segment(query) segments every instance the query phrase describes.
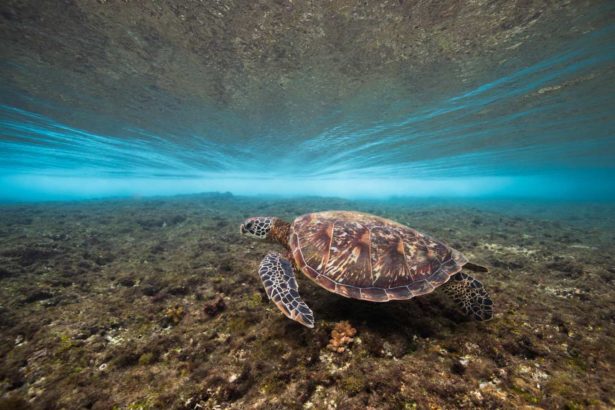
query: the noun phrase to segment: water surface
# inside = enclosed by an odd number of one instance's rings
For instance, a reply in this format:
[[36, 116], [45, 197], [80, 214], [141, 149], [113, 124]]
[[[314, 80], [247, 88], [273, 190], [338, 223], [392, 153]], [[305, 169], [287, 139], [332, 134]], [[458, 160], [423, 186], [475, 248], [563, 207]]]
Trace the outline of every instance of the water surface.
[[[615, 29], [611, 2], [589, 2], [565, 6], [534, 5], [535, 9], [491, 7], [485, 4], [451, 8], [410, 4], [383, 4], [379, 11], [332, 9], [326, 15], [304, 6], [267, 6], [261, 11], [221, 7], [216, 15], [200, 7], [180, 12], [166, 3], [150, 7], [161, 15], [147, 17], [131, 5], [74, 6], [78, 17], [64, 14], [49, 5], [36, 11], [7, 6], [4, 15], [3, 80], [0, 113], [0, 179], [3, 200], [26, 200], [225, 191], [242, 194], [339, 195], [350, 197], [414, 196], [514, 196], [575, 199], [612, 199], [615, 179]], [[226, 27], [227, 37], [215, 38], [201, 31], [200, 19]], [[183, 35], [157, 25], [161, 21], [182, 21]], [[54, 21], [66, 29], [45, 39]], [[186, 39], [200, 37], [210, 48], [198, 47]], [[296, 19], [305, 32], [284, 27]], [[263, 16], [263, 21], [246, 22], [250, 13]], [[245, 27], [230, 29], [233, 21], [244, 21]], [[137, 22], [124, 21], [121, 12], [134, 17]], [[473, 36], [462, 23], [473, 26]], [[106, 30], [93, 26], [105, 22]]]

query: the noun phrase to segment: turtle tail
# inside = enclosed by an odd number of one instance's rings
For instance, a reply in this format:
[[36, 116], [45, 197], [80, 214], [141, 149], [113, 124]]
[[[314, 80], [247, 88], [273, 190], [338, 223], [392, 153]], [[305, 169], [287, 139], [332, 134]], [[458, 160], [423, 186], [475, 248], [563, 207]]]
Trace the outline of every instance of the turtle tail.
[[447, 283], [442, 286], [443, 290], [450, 296], [465, 315], [480, 321], [490, 320], [493, 315], [492, 307], [493, 303], [484, 287], [482, 283], [467, 274], [459, 271], [457, 274], [453, 275]]

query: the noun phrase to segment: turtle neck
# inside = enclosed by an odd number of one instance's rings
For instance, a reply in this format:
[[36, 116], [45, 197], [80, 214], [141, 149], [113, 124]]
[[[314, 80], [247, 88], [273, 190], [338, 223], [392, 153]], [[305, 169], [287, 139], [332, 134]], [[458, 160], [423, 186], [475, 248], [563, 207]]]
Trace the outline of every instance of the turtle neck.
[[273, 224], [271, 231], [271, 237], [274, 241], [279, 243], [287, 249], [290, 249], [289, 245], [289, 241], [291, 224], [287, 222], [280, 219], [276, 218]]

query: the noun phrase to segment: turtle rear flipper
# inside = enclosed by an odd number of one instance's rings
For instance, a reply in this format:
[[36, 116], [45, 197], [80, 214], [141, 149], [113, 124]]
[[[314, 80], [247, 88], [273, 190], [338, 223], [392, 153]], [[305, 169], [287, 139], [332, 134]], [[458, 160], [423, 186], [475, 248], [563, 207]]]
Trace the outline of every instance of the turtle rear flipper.
[[470, 316], [477, 320], [482, 321], [489, 320], [493, 317], [492, 309], [493, 303], [483, 286], [483, 284], [469, 275], [459, 271], [457, 274], [453, 275], [447, 283], [442, 286], [443, 290], [450, 296], [465, 315]]
[[302, 299], [299, 294], [297, 284], [291, 263], [277, 252], [269, 252], [260, 263], [259, 273], [269, 299], [273, 301], [276, 305], [287, 317], [300, 323], [307, 327], [314, 328], [314, 319], [313, 312]]

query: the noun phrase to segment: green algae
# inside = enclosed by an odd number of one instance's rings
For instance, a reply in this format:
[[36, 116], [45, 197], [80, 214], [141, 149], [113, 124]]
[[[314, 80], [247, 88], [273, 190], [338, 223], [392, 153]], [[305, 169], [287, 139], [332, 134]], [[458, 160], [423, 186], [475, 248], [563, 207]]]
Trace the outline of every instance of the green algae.
[[154, 358], [154, 354], [150, 352], [146, 352], [148, 353], [144, 353], [139, 357], [138, 362], [139, 364], [144, 366], [152, 363]]
[[225, 325], [226, 330], [232, 334], [241, 333], [245, 333], [250, 325], [246, 319], [241, 317], [235, 317], [230, 319], [226, 323], [226, 327]]
[[350, 396], [354, 396], [364, 390], [367, 386], [368, 381], [363, 375], [353, 374], [346, 377], [342, 378], [340, 385]]
[[127, 405], [126, 408], [128, 410], [149, 410], [153, 408], [151, 404], [147, 402], [137, 401], [138, 402], [133, 402]]
[[261, 383], [259, 387], [261, 391], [265, 394], [270, 395], [274, 395], [284, 390], [285, 384], [283, 380], [276, 376], [272, 376], [267, 378]]
[[59, 336], [59, 344], [57, 349], [57, 353], [60, 354], [65, 352], [69, 350], [74, 347], [74, 344], [72, 339], [69, 335], [63, 334]]
[[0, 400], [0, 410], [27, 410], [31, 408], [27, 401], [22, 398], [18, 397], [2, 397]]
[[262, 293], [258, 292], [253, 292], [251, 296], [248, 297], [248, 301], [247, 303], [249, 308], [256, 308], [262, 305], [263, 301]]
[[173, 306], [167, 308], [164, 313], [163, 322], [170, 325], [178, 325], [182, 320], [185, 314], [186, 314], [184, 306], [180, 304]]
[[512, 392], [516, 393], [517, 395], [521, 396], [524, 401], [531, 404], [537, 404], [541, 402], [541, 398], [524, 389], [513, 384], [510, 388]]
[[580, 403], [576, 402], [568, 402], [564, 405], [564, 409], [567, 410], [581, 410], [586, 408], [586, 406]]

